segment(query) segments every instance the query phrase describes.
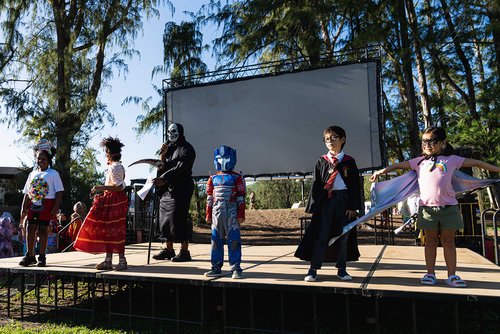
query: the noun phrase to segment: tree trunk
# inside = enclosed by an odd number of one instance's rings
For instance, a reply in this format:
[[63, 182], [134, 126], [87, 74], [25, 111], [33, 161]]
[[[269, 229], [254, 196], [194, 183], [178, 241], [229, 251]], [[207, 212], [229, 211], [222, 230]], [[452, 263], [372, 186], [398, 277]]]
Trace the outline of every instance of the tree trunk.
[[470, 63], [467, 58], [463, 50], [460, 42], [457, 38], [457, 33], [450, 14], [448, 9], [447, 0], [440, 0], [443, 11], [444, 18], [447, 23], [450, 35], [452, 39], [455, 50], [459, 59], [462, 64], [465, 75], [466, 85], [468, 94], [468, 98], [467, 102], [469, 109], [470, 113], [474, 119], [479, 120], [479, 115], [477, 111], [477, 106], [474, 87], [473, 77], [471, 68]]
[[[70, 198], [71, 188], [71, 178], [70, 174], [71, 154], [72, 145], [71, 144], [72, 137], [68, 133], [69, 128], [65, 127], [68, 117], [68, 104], [70, 100], [69, 95], [69, 85], [66, 72], [70, 70], [66, 63], [68, 58], [67, 56], [69, 49], [69, 37], [67, 19], [65, 12], [65, 2], [60, 0], [55, 0], [52, 4], [56, 29], [57, 47], [57, 94], [58, 98], [57, 107], [57, 124], [55, 137], [57, 141], [56, 166], [61, 178], [65, 191], [63, 198]], [[62, 205], [62, 211], [69, 213], [70, 204], [63, 200]], [[69, 146], [66, 144], [69, 140]]]
[[328, 25], [329, 24], [324, 21], [322, 19], [320, 23], [322, 38], [323, 42], [327, 51], [328, 56], [331, 57], [333, 54], [333, 49], [332, 44], [330, 40]]
[[418, 82], [419, 86], [420, 98], [422, 109], [424, 124], [426, 128], [432, 125], [433, 122], [430, 107], [425, 68], [425, 64], [422, 53], [420, 34], [417, 21], [415, 9], [414, 5], [412, 0], [406, 0], [406, 3], [408, 11], [408, 15], [410, 27], [413, 33], [413, 43], [415, 50], [416, 61], [418, 76]]
[[495, 52], [496, 64], [497, 75], [500, 81], [500, 6], [497, 1], [493, 1], [489, 0], [487, 7], [487, 15], [489, 19], [493, 39], [493, 43]]
[[[431, 71], [436, 87], [435, 100], [434, 98], [438, 124], [446, 129], [448, 121], [445, 111], [444, 106], [444, 97], [443, 81], [441, 77], [441, 70], [438, 63], [434, 57], [431, 57], [431, 65], [432, 71]], [[427, 14], [426, 19], [427, 17], [426, 27], [431, 40], [435, 40], [434, 25], [435, 23], [431, 13], [433, 9], [431, 5], [430, 0], [425, 0], [425, 11]]]
[[[61, 126], [58, 132], [57, 143], [58, 144], [56, 156], [56, 169], [59, 173], [62, 181], [63, 181], [64, 191], [63, 197], [61, 203], [61, 209], [69, 218], [69, 214], [71, 214], [73, 204], [71, 198], [71, 192], [72, 186], [70, 170], [71, 164], [72, 136]], [[85, 199], [78, 199], [82, 201]]]
[[435, 102], [438, 125], [444, 128], [447, 128], [448, 121], [448, 117], [445, 111], [444, 105], [444, 101], [445, 93], [443, 87], [443, 83], [442, 79], [440, 75], [441, 71], [438, 64], [433, 57], [431, 63], [433, 71], [432, 71], [436, 87], [436, 94]]
[[415, 92], [413, 81], [412, 66], [410, 52], [411, 52], [408, 34], [408, 29], [404, 4], [402, 1], [397, 1], [397, 16], [400, 29], [401, 45], [401, 56], [406, 95], [408, 104], [407, 108], [408, 116], [408, 128], [410, 144], [410, 152], [412, 157], [418, 156], [421, 152], [417, 119], [417, 110]]
[[402, 143], [403, 139], [400, 134], [399, 131], [398, 127], [394, 125], [396, 123], [394, 115], [394, 113], [391, 108], [389, 100], [385, 91], [383, 89], [382, 92], [385, 107], [386, 107], [387, 111], [386, 113], [387, 117], [386, 121], [388, 120], [393, 124], [392, 128], [394, 132], [394, 142], [398, 144], [393, 147], [393, 150], [396, 154], [398, 161], [404, 161], [405, 159], [403, 153], [403, 146], [399, 144]]
[[[482, 45], [479, 41], [475, 40], [474, 42], [474, 46], [476, 51], [476, 55], [478, 67], [479, 81], [478, 86], [483, 95], [484, 94], [485, 94], [484, 90], [486, 85], [486, 80], [484, 64], [482, 49]], [[488, 102], [486, 102], [482, 104], [482, 110], [489, 112], [490, 110], [490, 106]]]

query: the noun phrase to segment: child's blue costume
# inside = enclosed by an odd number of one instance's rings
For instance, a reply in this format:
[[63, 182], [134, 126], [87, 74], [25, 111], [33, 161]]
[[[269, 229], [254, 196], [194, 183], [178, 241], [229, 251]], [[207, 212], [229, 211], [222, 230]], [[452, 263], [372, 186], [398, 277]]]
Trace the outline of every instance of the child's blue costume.
[[241, 271], [241, 245], [240, 226], [238, 219], [245, 219], [245, 184], [243, 178], [240, 174], [233, 171], [236, 163], [236, 150], [227, 146], [223, 145], [214, 150], [214, 163], [218, 173], [209, 177], [207, 184], [207, 196], [206, 217], [207, 221], [212, 221], [211, 252], [212, 271], [220, 272], [223, 264], [224, 256], [224, 238], [227, 237], [230, 271]]

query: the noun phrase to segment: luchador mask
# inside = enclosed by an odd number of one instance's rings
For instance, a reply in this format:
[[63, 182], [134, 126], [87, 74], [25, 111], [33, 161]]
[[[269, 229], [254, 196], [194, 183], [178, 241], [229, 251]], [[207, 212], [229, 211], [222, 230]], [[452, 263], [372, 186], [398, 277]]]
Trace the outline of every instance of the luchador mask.
[[235, 166], [237, 161], [236, 156], [236, 150], [230, 147], [222, 145], [214, 150], [214, 162], [215, 168], [219, 171], [229, 171], [233, 170]]
[[179, 130], [177, 126], [178, 125], [174, 123], [170, 125], [167, 130], [167, 136], [169, 141], [173, 143], [174, 143], [178, 140], [179, 136]]

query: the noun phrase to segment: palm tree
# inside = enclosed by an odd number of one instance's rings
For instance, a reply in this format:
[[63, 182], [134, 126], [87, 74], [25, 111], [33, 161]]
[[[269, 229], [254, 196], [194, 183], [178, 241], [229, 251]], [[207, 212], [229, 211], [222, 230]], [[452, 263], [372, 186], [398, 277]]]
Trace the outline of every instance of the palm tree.
[[[164, 54], [164, 61], [163, 65], [155, 66], [152, 71], [152, 78], [159, 74], [167, 75], [170, 74], [170, 83], [174, 86], [183, 86], [196, 83], [195, 76], [200, 76], [207, 72], [207, 65], [201, 60], [202, 52], [209, 47], [203, 44], [203, 35], [197, 28], [195, 22], [181, 22], [179, 25], [174, 22], [166, 22], [163, 36]], [[160, 98], [152, 108], [150, 104], [154, 97], [143, 98], [136, 96], [127, 97], [122, 104], [134, 103], [140, 105], [145, 114], [137, 117], [138, 127], [135, 128], [137, 135], [156, 130], [162, 124], [164, 117], [163, 91], [161, 87], [153, 85], [154, 90]]]

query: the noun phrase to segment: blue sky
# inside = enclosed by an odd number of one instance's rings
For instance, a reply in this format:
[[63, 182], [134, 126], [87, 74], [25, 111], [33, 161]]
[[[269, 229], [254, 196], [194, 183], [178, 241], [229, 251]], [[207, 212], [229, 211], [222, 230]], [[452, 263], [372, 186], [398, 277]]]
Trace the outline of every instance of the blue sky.
[[[99, 149], [98, 144], [103, 137], [110, 136], [118, 136], [125, 144], [122, 160], [125, 166], [141, 158], [152, 158], [162, 142], [162, 132], [160, 128], [156, 134], [152, 133], [139, 138], [132, 129], [135, 125], [136, 117], [143, 113], [140, 107], [132, 104], [121, 106], [122, 101], [128, 96], [139, 96], [145, 98], [153, 96], [152, 106], [156, 103], [158, 97], [152, 87], [152, 83], [161, 87], [161, 81], [162, 77], [158, 76], [152, 82], [151, 73], [154, 66], [162, 64], [163, 53], [162, 38], [165, 23], [169, 21], [182, 22], [190, 19], [182, 12], [187, 11], [196, 12], [207, 0], [171, 0], [175, 8], [174, 17], [165, 7], [161, 11], [161, 17], [144, 23], [144, 31], [135, 41], [135, 49], [139, 51], [141, 56], [128, 61], [129, 71], [126, 75], [116, 76], [109, 83], [111, 89], [106, 89], [101, 92], [103, 102], [107, 104], [109, 110], [115, 115], [116, 126], [107, 125], [103, 131], [96, 134], [90, 145], [95, 148]], [[6, 125], [0, 123], [0, 151], [2, 155], [0, 166], [9, 166], [16, 167], [21, 165], [21, 161], [31, 166], [34, 161], [31, 150], [16, 142], [21, 136], [12, 129], [7, 129]], [[147, 178], [150, 169], [145, 165], [137, 165], [127, 168], [127, 180], [138, 178]], [[209, 27], [204, 32], [204, 43], [209, 43], [216, 32]], [[214, 62], [208, 53], [204, 59], [210, 70], [214, 70]], [[105, 168], [104, 154], [98, 155], [102, 163], [101, 169]], [[186, 129], [186, 136], [189, 141], [189, 129]]]

